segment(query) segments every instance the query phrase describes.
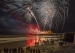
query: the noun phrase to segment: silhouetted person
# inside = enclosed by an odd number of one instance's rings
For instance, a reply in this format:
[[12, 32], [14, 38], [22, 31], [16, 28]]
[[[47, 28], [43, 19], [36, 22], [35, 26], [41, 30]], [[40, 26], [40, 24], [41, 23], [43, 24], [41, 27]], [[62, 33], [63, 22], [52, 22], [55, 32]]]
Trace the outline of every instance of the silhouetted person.
[[9, 53], [13, 52], [11, 51], [13, 50], [9, 49]]
[[4, 53], [8, 53], [8, 49], [6, 48], [4, 48]]
[[16, 48], [12, 48], [12, 53], [17, 53], [17, 49]]
[[47, 44], [49, 44], [49, 39], [47, 39]]
[[35, 46], [38, 46], [40, 44], [37, 42], [35, 42]]
[[19, 47], [18, 49], [18, 53], [21, 53], [21, 48]]
[[65, 45], [66, 45], [66, 41], [64, 40], [63, 40]]
[[41, 43], [41, 45], [44, 45], [44, 39]]
[[64, 41], [65, 46], [66, 45], [66, 41]]
[[60, 39], [59, 42], [59, 46], [63, 46], [63, 44], [64, 44], [62, 39]]
[[29, 46], [25, 48], [27, 49], [25, 50], [30, 50], [30, 46]]
[[33, 53], [35, 53], [35, 49], [33, 49]]
[[54, 43], [54, 40], [52, 38], [51, 40], [51, 45], [55, 44]]
[[37, 53], [40, 53], [40, 49], [39, 48]]
[[30, 49], [30, 53], [32, 53], [32, 49]]
[[24, 51], [22, 47], [21, 48], [21, 53], [24, 53]]

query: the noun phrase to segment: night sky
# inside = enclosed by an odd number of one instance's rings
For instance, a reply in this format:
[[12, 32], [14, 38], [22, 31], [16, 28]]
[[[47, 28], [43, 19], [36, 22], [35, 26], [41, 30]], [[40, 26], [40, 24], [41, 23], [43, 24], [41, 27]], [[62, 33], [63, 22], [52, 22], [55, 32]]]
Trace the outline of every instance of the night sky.
[[70, 0], [69, 3], [69, 12], [68, 19], [66, 19], [66, 21], [62, 31], [60, 32], [75, 32], [75, 0]]
[[[27, 32], [24, 31], [26, 29], [26, 24], [25, 23], [23, 25], [22, 24], [24, 22], [18, 21], [19, 20], [13, 19], [12, 18], [10, 19], [10, 18], [4, 18], [8, 16], [8, 14], [5, 12], [2, 11], [1, 8], [3, 8], [3, 6], [2, 5], [0, 5], [0, 34], [23, 34]], [[71, 0], [69, 1], [69, 15], [68, 15], [68, 18], [66, 19], [64, 26], [62, 30], [58, 30], [58, 32], [57, 33], [63, 33], [63, 32], [75, 32], [75, 0]], [[15, 28], [15, 27], [20, 26], [18, 28]], [[19, 11], [22, 12], [22, 11]], [[2, 16], [2, 15], [4, 15]], [[10, 23], [11, 22], [11, 23]], [[18, 28], [19, 28], [19, 29]], [[18, 29], [18, 30], [17, 30]], [[18, 31], [19, 30], [19, 31]], [[12, 33], [13, 32], [13, 33]]]

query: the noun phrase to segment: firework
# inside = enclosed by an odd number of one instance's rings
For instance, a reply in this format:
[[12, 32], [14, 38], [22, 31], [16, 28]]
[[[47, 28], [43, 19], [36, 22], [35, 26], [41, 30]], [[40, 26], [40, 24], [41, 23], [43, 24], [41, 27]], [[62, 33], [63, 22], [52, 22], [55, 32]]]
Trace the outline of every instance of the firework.
[[39, 4], [34, 6], [34, 8], [38, 8], [36, 11], [38, 15], [38, 16], [37, 20], [38, 18], [41, 25], [42, 23], [42, 26], [45, 26], [43, 28], [44, 30], [46, 26], [50, 26], [50, 28], [51, 30], [52, 20], [56, 10], [55, 11], [55, 7], [53, 3], [46, 1], [45, 2], [39, 3]]
[[66, 17], [67, 19], [68, 11], [68, 1], [64, 0], [60, 1], [61, 0], [44, 0], [40, 1], [36, 1], [36, 3], [34, 0], [33, 5], [33, 9], [39, 23], [39, 26], [40, 24], [43, 30], [44, 30], [48, 28], [48, 30], [50, 30], [54, 29], [54, 31], [57, 31], [59, 26], [62, 28], [63, 28], [65, 21]]
[[[14, 14], [15, 18], [16, 16], [18, 20], [19, 18], [22, 22], [23, 20], [26, 21], [27, 20], [29, 22], [33, 21], [30, 19], [35, 19], [34, 23], [35, 22], [38, 26], [38, 29], [42, 28], [40, 29], [44, 30], [48, 30], [52, 31], [50, 30], [57, 32], [57, 30], [61, 28], [62, 30], [65, 22], [66, 17], [67, 19], [68, 13], [68, 2], [70, 1], [66, 0], [37, 0], [39, 1], [36, 0], [36, 3], [35, 0], [32, 4], [32, 8], [33, 7], [31, 11], [31, 8], [28, 6], [23, 6], [23, 7], [16, 10], [12, 12], [9, 16], [9, 17]], [[17, 14], [17, 12], [18, 12], [18, 13]], [[19, 14], [20, 14], [20, 15], [19, 16]], [[22, 15], [23, 15], [23, 16], [22, 17]], [[27, 17], [24, 17], [25, 16]], [[27, 24], [28, 24], [28, 23], [27, 22]]]

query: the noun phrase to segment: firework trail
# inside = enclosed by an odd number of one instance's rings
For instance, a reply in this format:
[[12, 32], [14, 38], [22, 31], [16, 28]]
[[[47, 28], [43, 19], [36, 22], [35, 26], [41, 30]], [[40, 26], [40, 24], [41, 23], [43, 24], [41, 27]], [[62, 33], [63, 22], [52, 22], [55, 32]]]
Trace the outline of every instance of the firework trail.
[[31, 11], [29, 7], [27, 9], [29, 10], [31, 15], [32, 15], [35, 20], [37, 25], [38, 25], [38, 29], [40, 30], [38, 22], [33, 12], [32, 13], [32, 9]]
[[65, 0], [59, 1], [61, 0], [55, 0], [57, 1], [54, 0], [56, 8], [56, 12], [54, 16], [53, 21], [52, 27], [53, 27], [56, 33], [58, 29], [62, 30], [64, 26], [65, 22], [65, 21], [68, 17], [68, 12], [69, 0]]

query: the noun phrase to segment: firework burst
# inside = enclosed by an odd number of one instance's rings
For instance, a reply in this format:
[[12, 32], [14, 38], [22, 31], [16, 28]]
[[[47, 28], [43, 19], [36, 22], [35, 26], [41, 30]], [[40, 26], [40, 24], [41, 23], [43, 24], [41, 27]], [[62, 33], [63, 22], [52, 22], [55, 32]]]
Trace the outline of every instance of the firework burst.
[[45, 26], [46, 28], [48, 25], [51, 30], [52, 20], [56, 10], [55, 11], [55, 7], [54, 4], [48, 1], [46, 1], [42, 3], [37, 4], [39, 5], [34, 5], [34, 8], [37, 8], [36, 13], [37, 11], [38, 18], [37, 18], [42, 26], [43, 26], [43, 29], [45, 29]]
[[53, 30], [54, 28], [54, 31], [57, 31], [59, 26], [60, 26], [62, 30], [63, 27], [65, 22], [66, 17], [67, 19], [68, 11], [68, 1], [64, 0], [63, 1], [57, 0], [45, 0], [47, 1], [43, 0], [38, 2], [33, 2], [33, 9], [39, 23], [39, 24], [43, 30], [46, 30], [48, 27], [49, 30]]

